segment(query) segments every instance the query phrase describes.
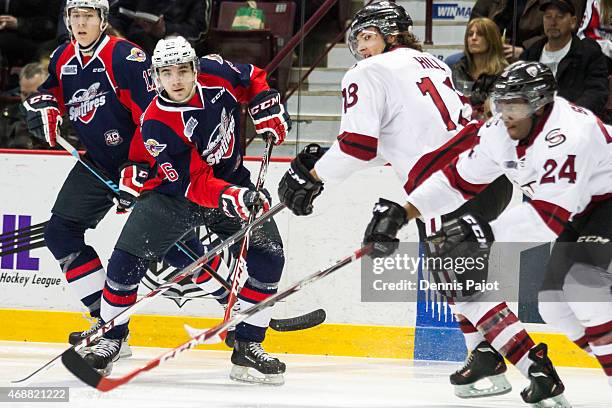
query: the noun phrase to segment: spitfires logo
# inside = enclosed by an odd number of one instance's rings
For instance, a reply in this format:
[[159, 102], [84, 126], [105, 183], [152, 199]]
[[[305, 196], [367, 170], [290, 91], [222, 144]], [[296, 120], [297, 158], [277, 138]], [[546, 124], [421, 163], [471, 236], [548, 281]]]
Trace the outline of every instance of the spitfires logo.
[[146, 55], [143, 51], [138, 48], [135, 47], [131, 49], [131, 51], [130, 55], [126, 57], [126, 60], [131, 61], [139, 62], [143, 62], [146, 61]]
[[102, 106], [106, 103], [105, 94], [108, 92], [99, 92], [100, 82], [95, 82], [87, 89], [79, 89], [74, 93], [66, 105], [69, 107], [69, 117], [71, 121], [75, 121], [80, 120], [82, 123], [87, 124], [93, 119], [98, 108]]
[[120, 145], [123, 141], [123, 140], [118, 131], [118, 130], [114, 129], [109, 131], [108, 131], [104, 134], [105, 142], [107, 146], [116, 146]]
[[207, 163], [212, 166], [219, 163], [223, 159], [229, 159], [233, 154], [235, 139], [235, 121], [233, 116], [227, 113], [224, 107], [221, 113], [220, 124], [216, 127], [206, 148], [201, 155]]
[[[191, 277], [187, 277], [164, 292], [163, 296], [174, 301], [179, 309], [189, 300], [201, 298], [210, 297], [198, 284], [193, 282]], [[152, 265], [143, 278], [142, 282], [148, 289], [153, 290], [158, 289], [160, 285], [166, 283], [170, 276], [176, 275], [176, 270], [169, 265], [164, 263], [159, 263]], [[219, 258], [214, 259], [207, 265], [206, 269], [211, 268], [222, 277], [227, 279], [228, 276], [234, 268], [234, 260], [228, 248], [221, 253]], [[209, 249], [222, 242], [217, 236], [201, 227], [202, 235], [199, 240]]]
[[145, 141], [145, 146], [147, 150], [153, 157], [157, 157], [167, 146], [167, 144], [161, 144], [155, 140], [153, 139], [149, 139]]

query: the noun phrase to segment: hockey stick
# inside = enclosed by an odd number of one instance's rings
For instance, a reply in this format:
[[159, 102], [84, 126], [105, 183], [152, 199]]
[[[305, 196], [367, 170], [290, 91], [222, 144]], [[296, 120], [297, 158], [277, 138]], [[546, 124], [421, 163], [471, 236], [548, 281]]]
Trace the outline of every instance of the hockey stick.
[[[270, 320], [269, 327], [273, 330], [281, 332], [305, 330], [306, 329], [318, 326], [324, 322], [326, 318], [326, 313], [324, 309], [318, 309], [305, 314], [293, 317], [277, 319], [273, 318]], [[211, 274], [227, 291], [231, 290], [231, 284], [218, 274], [211, 268], [205, 268], [207, 272]], [[194, 261], [197, 259], [197, 255], [189, 248], [181, 242], [177, 242], [179, 249]]]
[[43, 229], [47, 225], [49, 221], [44, 222], [28, 226], [23, 228], [10, 231], [0, 234], [0, 241], [3, 241], [8, 238], [14, 238], [27, 235], [31, 233], [35, 230]]
[[[246, 265], [246, 255], [249, 245], [249, 234], [246, 234], [242, 241], [239, 253], [234, 266], [233, 279], [224, 315], [223, 321], [225, 322], [229, 320], [231, 316], [233, 307], [237, 299], [238, 291], [238, 287], [242, 273]], [[269, 134], [266, 138], [266, 145], [254, 191], [260, 192], [263, 187], [273, 146], [272, 138]], [[247, 223], [251, 223], [255, 216], [257, 210], [255, 210], [250, 213]], [[224, 332], [220, 334], [224, 341], [228, 332]]]
[[282, 291], [243, 311], [238, 312], [232, 318], [206, 330], [196, 329], [185, 325], [186, 330], [192, 338], [186, 342], [149, 361], [145, 365], [119, 377], [114, 378], [104, 377], [84, 361], [82, 357], [73, 349], [66, 350], [61, 356], [64, 366], [74, 375], [86, 384], [101, 391], [106, 392], [114, 389], [128, 382], [143, 372], [148, 371], [171, 359], [175, 358], [178, 354], [195, 347], [200, 344], [211, 344], [220, 342], [222, 333], [226, 332], [228, 327], [239, 323], [281, 300], [286, 298], [299, 291], [305, 287], [327, 276], [363, 256], [371, 251], [371, 244], [368, 244], [328, 268], [321, 270], [302, 279]]
[[44, 235], [45, 226], [48, 222], [49, 221], [25, 228], [20, 229], [0, 235], [0, 248], [3, 248], [0, 252], [0, 257], [45, 246]]
[[11, 249], [4, 251], [0, 253], [0, 257], [2, 257], [25, 251], [43, 247], [47, 246], [46, 245], [45, 239], [41, 239], [41, 240], [35, 242], [31, 242], [27, 245], [19, 246], [16, 247], [12, 245], [9, 247], [13, 249]]
[[[267, 212], [235, 233], [227, 239], [219, 244], [194, 262], [186, 267], [168, 276], [167, 281], [138, 300], [131, 306], [123, 310], [93, 333], [75, 345], [70, 347], [67, 351], [71, 350], [78, 351], [90, 345], [104, 334], [117, 325], [123, 323], [138, 310], [145, 306], [155, 298], [161, 295], [173, 286], [184, 279], [192, 277], [195, 271], [199, 269], [214, 256], [219, 254], [227, 248], [235, 244], [253, 229], [258, 227], [285, 208], [285, 204], [279, 203], [273, 207]], [[45, 371], [52, 366], [62, 357], [63, 352], [26, 377], [12, 382], [15, 383], [20, 383], [28, 381], [38, 374]]]
[[0, 244], [4, 247], [9, 246], [14, 246], [38, 240], [44, 236], [44, 227], [43, 229], [34, 231], [25, 235], [17, 236], [12, 238], [8, 238], [0, 240]]
[[[276, 320], [273, 326], [271, 321], [270, 327], [275, 330], [282, 331], [302, 330], [316, 326], [322, 323], [325, 319], [325, 311], [320, 309], [303, 315], [284, 319]], [[120, 193], [118, 185], [111, 180], [105, 177], [93, 167], [84, 161], [80, 156], [77, 149], [74, 147], [62, 137], [59, 134], [56, 138], [57, 142], [79, 162], [83, 165], [104, 184], [112, 190], [116, 194]], [[269, 142], [266, 148], [257, 182], [257, 191], [262, 188], [270, 157], [273, 144]], [[203, 267], [202, 271], [206, 270], [215, 279], [230, 292], [231, 297], [232, 286], [222, 277], [210, 268]], [[174, 244], [179, 250], [187, 255], [193, 262], [199, 257], [190, 251], [185, 244], [180, 241]], [[252, 223], [253, 217], [248, 220], [248, 224]], [[200, 273], [196, 273], [195, 279]]]

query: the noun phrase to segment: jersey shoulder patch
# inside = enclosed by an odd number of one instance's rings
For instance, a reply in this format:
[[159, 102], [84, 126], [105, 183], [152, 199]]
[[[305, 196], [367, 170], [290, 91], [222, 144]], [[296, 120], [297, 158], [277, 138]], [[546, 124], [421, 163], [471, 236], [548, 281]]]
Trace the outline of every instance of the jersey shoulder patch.
[[122, 60], [124, 59], [128, 61], [139, 63], [143, 63], [147, 60], [147, 56], [145, 52], [139, 47], [135, 44], [123, 39], [116, 39], [112, 37], [115, 41], [114, 48], [115, 56]]

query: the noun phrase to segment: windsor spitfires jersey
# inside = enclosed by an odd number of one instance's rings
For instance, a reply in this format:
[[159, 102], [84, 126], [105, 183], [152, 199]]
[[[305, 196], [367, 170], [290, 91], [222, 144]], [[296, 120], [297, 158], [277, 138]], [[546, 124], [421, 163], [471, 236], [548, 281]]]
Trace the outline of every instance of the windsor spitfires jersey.
[[408, 200], [427, 218], [450, 212], [482, 190], [500, 175], [504, 174], [527, 194], [531, 200], [508, 209], [491, 223], [496, 241], [545, 242], [553, 240], [560, 234], [568, 220], [588, 210], [589, 205], [612, 197], [612, 136], [606, 126], [590, 111], [572, 104], [560, 97], [555, 97], [554, 105], [547, 118], [542, 119], [528, 140], [519, 142], [511, 139], [502, 120], [497, 116], [489, 120], [480, 130], [480, 142], [470, 151], [463, 153], [456, 162], [436, 173], [410, 194]]
[[340, 182], [354, 172], [369, 166], [390, 163], [408, 192], [432, 172], [475, 143], [476, 133], [473, 129], [458, 134], [466, 126], [471, 115], [471, 109], [464, 97], [453, 88], [450, 68], [432, 55], [409, 48], [400, 47], [359, 62], [346, 73], [342, 81], [342, 92], [343, 100], [341, 126], [337, 140], [326, 154], [315, 165], [316, 172], [324, 182]]
[[229, 184], [244, 186], [250, 185], [250, 172], [243, 166], [242, 148], [240, 140], [240, 103], [247, 103], [257, 94], [269, 88], [264, 71], [249, 64], [233, 64], [217, 55], [209, 55], [200, 59], [200, 72], [197, 79], [196, 92], [190, 100], [182, 104], [170, 103], [157, 96], [145, 111], [142, 126], [142, 136], [146, 148], [159, 165], [159, 177], [145, 185], [145, 189], [154, 189], [166, 195], [183, 196], [199, 205], [217, 209], [220, 191]]
[[151, 161], [145, 150], [140, 137], [133, 137], [139, 131], [140, 117], [156, 93], [150, 75], [150, 60], [142, 50], [130, 42], [114, 37], [104, 35], [91, 57], [85, 57], [80, 53], [77, 41], [59, 46], [52, 55], [49, 66], [49, 76], [39, 89], [53, 93], [59, 102], [61, 112], [65, 119], [70, 121], [93, 162], [115, 180], [119, 178], [119, 168], [129, 160], [138, 162]]

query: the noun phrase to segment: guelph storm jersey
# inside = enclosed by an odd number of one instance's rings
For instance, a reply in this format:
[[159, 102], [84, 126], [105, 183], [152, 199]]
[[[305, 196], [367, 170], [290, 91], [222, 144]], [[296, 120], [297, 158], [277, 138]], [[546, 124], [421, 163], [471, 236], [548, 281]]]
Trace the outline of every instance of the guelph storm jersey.
[[508, 209], [491, 224], [496, 241], [548, 242], [554, 240], [573, 216], [588, 211], [589, 205], [612, 197], [612, 136], [606, 126], [590, 111], [572, 104], [560, 97], [555, 97], [553, 110], [543, 119], [527, 140], [519, 142], [510, 138], [503, 122], [498, 116], [491, 119], [479, 130], [480, 142], [471, 151], [463, 153], [456, 163], [435, 174], [409, 195], [408, 200], [427, 218], [452, 211], [484, 188], [503, 173], [522, 189], [532, 200]]
[[154, 88], [150, 74], [150, 60], [142, 50], [130, 42], [115, 37], [103, 35], [91, 58], [82, 56], [76, 41], [59, 46], [51, 56], [48, 80], [38, 89], [52, 92], [58, 100], [64, 120], [70, 121], [93, 162], [115, 180], [119, 179], [119, 168], [129, 160], [140, 162], [150, 160], [139, 137], [134, 138], [134, 134], [139, 131], [140, 116], [155, 95]]
[[210, 55], [200, 59], [200, 73], [197, 79], [196, 92], [190, 100], [183, 104], [169, 103], [156, 96], [143, 115], [142, 136], [146, 148], [159, 164], [159, 177], [146, 185], [145, 189], [154, 189], [164, 194], [176, 196], [183, 196], [200, 205], [211, 208], [217, 208], [221, 190], [229, 184], [248, 186], [250, 182], [250, 173], [244, 166], [239, 132], [241, 103], [247, 103], [257, 94], [269, 88], [264, 71], [251, 65], [243, 64], [233, 64], [216, 55]]
[[432, 55], [408, 48], [401, 47], [360, 61], [346, 73], [342, 81], [343, 104], [340, 130], [337, 140], [326, 154], [315, 165], [316, 173], [325, 182], [340, 182], [356, 171], [369, 166], [390, 163], [408, 192], [417, 184], [460, 152], [472, 146], [476, 137], [472, 128], [458, 134], [466, 126], [471, 115], [471, 110], [464, 97], [455, 91], [451, 78], [451, 69]]

